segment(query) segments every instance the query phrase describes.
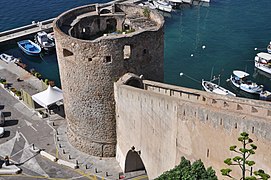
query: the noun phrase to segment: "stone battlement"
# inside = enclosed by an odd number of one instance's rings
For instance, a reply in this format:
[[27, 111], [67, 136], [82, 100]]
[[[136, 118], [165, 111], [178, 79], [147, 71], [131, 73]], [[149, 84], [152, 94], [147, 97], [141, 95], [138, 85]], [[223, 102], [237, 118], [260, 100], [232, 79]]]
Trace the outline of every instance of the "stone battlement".
[[183, 100], [193, 102], [199, 104], [205, 105], [222, 110], [228, 111], [232, 111], [237, 113], [246, 114], [252, 116], [256, 116], [262, 118], [266, 118], [271, 120], [271, 103], [263, 101], [244, 98], [226, 96], [222, 96], [215, 94], [208, 93], [204, 91], [202, 91], [171, 85], [145, 80], [143, 81], [145, 90], [151, 91], [176, 98], [180, 98]]

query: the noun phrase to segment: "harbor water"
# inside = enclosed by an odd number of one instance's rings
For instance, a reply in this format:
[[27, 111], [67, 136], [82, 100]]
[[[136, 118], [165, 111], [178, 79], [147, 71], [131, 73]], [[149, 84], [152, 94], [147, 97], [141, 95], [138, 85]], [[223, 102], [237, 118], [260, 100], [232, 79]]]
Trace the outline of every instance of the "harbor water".
[[[271, 39], [271, 21], [268, 20], [271, 16], [271, 4], [270, 0], [255, 1], [256, 0], [212, 0], [210, 4], [192, 5], [182, 5], [180, 8], [169, 14], [163, 14], [165, 17], [165, 75], [164, 79], [166, 83], [178, 85], [198, 89], [202, 89], [200, 82], [202, 79], [209, 80], [214, 76], [220, 75], [220, 85], [236, 93], [240, 96], [247, 96], [247, 95], [234, 89], [229, 82], [226, 81], [230, 76], [233, 70], [241, 70], [246, 71], [251, 74], [251, 78], [259, 84], [263, 84], [267, 90], [271, 89], [270, 77], [264, 75], [260, 72], [254, 70], [254, 56], [261, 51], [266, 51], [266, 47]], [[40, 21], [54, 17], [71, 8], [86, 4], [99, 2], [102, 3], [107, 1], [92, 1], [82, 0], [78, 1], [68, 0], [60, 0], [56, 1], [50, 0], [33, 1], [33, 0], [23, 1], [11, 0], [15, 3], [7, 0], [1, 0], [0, 4], [3, 8], [0, 12], [0, 31], [2, 31], [29, 24], [33, 21]], [[55, 81], [58, 86], [60, 86], [56, 56], [43, 54], [41, 57], [30, 57], [24, 54], [15, 46], [7, 50], [0, 50], [21, 58], [25, 64], [41, 73], [44, 77]], [[180, 73], [185, 74], [180, 77]]]

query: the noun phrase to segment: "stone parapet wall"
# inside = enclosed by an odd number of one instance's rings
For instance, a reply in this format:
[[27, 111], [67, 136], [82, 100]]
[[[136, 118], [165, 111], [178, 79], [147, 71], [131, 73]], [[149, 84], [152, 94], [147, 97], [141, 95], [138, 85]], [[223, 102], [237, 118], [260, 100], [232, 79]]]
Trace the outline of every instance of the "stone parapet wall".
[[[140, 156], [142, 159], [150, 179], [154, 179], [165, 171], [171, 169], [180, 162], [181, 156], [184, 156], [192, 161], [200, 159], [204, 162], [206, 166], [212, 166], [216, 171], [217, 176], [222, 179], [219, 169], [228, 167], [222, 162], [228, 157], [232, 157], [237, 154], [230, 153], [229, 148], [232, 145], [240, 145], [237, 138], [241, 132], [245, 131], [250, 134], [258, 148], [252, 158], [256, 162], [255, 169], [261, 168], [265, 170], [270, 174], [271, 160], [271, 136], [269, 132], [271, 131], [271, 124], [270, 117], [259, 113], [251, 112], [251, 106], [266, 113], [271, 103], [240, 98], [232, 98], [208, 93], [201, 91], [144, 80], [145, 90], [136, 88], [129, 86], [115, 83], [116, 119], [117, 117], [117, 152], [116, 156], [122, 168], [125, 169], [127, 152], [134, 146], [136, 151], [140, 151]], [[238, 176], [240, 169], [234, 169], [233, 174]], [[237, 104], [243, 107], [243, 110], [236, 109]], [[224, 107], [224, 102], [228, 103], [229, 107]], [[213, 103], [214, 99], [218, 103]]]
[[184, 100], [201, 104], [207, 105], [211, 107], [218, 108], [222, 110], [233, 111], [237, 113], [246, 114], [263, 118], [271, 119], [271, 103], [269, 102], [243, 98], [226, 96], [222, 96], [201, 91], [187, 88], [164, 84], [146, 80], [144, 83], [146, 90], [155, 92], [161, 94], [183, 99]]

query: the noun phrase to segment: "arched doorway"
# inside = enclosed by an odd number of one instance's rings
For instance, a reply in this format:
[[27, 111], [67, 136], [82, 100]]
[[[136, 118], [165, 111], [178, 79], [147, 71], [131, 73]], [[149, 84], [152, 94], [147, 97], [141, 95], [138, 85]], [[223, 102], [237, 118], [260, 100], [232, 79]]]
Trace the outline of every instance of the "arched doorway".
[[126, 156], [125, 165], [125, 173], [136, 171], [145, 170], [145, 167], [141, 158], [139, 154], [140, 152], [133, 150], [129, 150]]

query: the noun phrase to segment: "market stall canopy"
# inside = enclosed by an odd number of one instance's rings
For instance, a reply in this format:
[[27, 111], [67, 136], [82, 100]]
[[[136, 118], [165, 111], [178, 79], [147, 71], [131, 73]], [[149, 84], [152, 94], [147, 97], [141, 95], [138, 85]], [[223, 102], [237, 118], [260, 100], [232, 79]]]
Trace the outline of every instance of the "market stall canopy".
[[32, 99], [40, 105], [46, 108], [51, 105], [59, 101], [63, 100], [63, 94], [62, 90], [55, 86], [53, 87], [51, 87], [50, 84], [46, 90], [41, 92], [34, 95], [32, 95]]

